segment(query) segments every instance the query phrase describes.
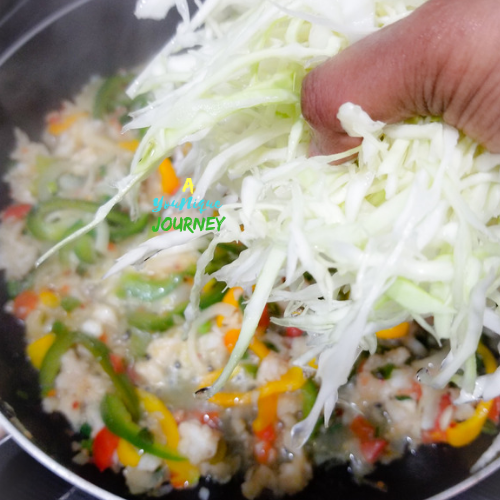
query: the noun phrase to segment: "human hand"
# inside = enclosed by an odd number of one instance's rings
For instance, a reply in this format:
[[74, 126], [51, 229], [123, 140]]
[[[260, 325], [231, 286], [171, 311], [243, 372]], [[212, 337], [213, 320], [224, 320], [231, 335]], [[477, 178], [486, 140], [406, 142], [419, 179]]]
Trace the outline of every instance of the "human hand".
[[494, 153], [500, 153], [500, 0], [430, 0], [407, 17], [361, 40], [315, 69], [305, 78], [302, 90], [302, 113], [314, 130], [311, 154], [330, 154], [346, 150], [359, 145], [360, 139], [347, 136], [336, 116], [341, 103], [349, 102], [360, 105], [373, 119], [389, 123], [394, 123], [416, 115], [443, 117], [444, 121], [456, 127]]

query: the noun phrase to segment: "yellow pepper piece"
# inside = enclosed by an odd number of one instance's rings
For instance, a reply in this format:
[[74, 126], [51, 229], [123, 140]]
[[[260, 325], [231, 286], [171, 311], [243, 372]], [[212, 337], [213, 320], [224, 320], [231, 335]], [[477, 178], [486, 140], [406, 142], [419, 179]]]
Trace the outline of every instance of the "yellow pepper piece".
[[79, 119], [87, 116], [88, 114], [84, 112], [80, 112], [78, 113], [70, 114], [64, 117], [62, 117], [49, 123], [48, 127], [48, 131], [53, 135], [57, 136], [61, 134], [68, 129]]
[[227, 453], [227, 446], [226, 442], [223, 438], [219, 438], [217, 449], [215, 454], [209, 461], [210, 464], [214, 465], [222, 461], [225, 457]]
[[40, 369], [44, 358], [47, 352], [52, 345], [56, 338], [56, 335], [53, 333], [49, 333], [37, 340], [28, 345], [27, 350], [27, 354], [32, 364], [36, 369]]
[[[481, 432], [483, 426], [493, 405], [493, 400], [480, 402], [477, 406], [474, 415], [465, 421], [452, 425], [446, 430], [446, 437], [449, 444], [455, 447], [461, 447], [469, 444], [477, 438]], [[497, 365], [496, 361], [492, 353], [484, 344], [480, 343], [476, 352], [481, 356], [485, 367], [486, 373], [490, 374], [496, 371]]]
[[[249, 346], [249, 348], [262, 360], [269, 354], [270, 350], [266, 345], [255, 337], [254, 336]], [[226, 332], [224, 339], [224, 343], [229, 352], [232, 352], [234, 348], [239, 337], [240, 331], [239, 329], [231, 329]]]
[[125, 466], [136, 467], [140, 461], [141, 455], [134, 446], [124, 439], [120, 438], [118, 444], [117, 451], [117, 455], [120, 462]]
[[[154, 415], [157, 419], [170, 447], [177, 449], [180, 440], [177, 424], [172, 414], [161, 400], [156, 396], [144, 390], [137, 389], [139, 398], [147, 412]], [[200, 476], [199, 468], [187, 461], [175, 461], [165, 460], [169, 468], [171, 475], [170, 479], [173, 486], [178, 489], [195, 485], [198, 481]]]
[[213, 278], [207, 282], [202, 289], [202, 292], [205, 293], [209, 292], [214, 286], [216, 282], [215, 278]]
[[58, 295], [52, 291], [47, 289], [43, 289], [39, 294], [39, 298], [42, 303], [43, 304], [49, 307], [54, 308], [58, 307], [60, 304], [60, 299]]
[[493, 404], [493, 400], [486, 402], [481, 402], [477, 405], [474, 416], [464, 421], [451, 426], [446, 431], [446, 439], [449, 444], [455, 447], [461, 447], [471, 443], [473, 441], [478, 437], [487, 418], [490, 410]]
[[[228, 290], [225, 294], [223, 298], [222, 303], [233, 305], [235, 308], [239, 308], [239, 304], [238, 299], [242, 294], [244, 290], [240, 287], [233, 287]], [[224, 315], [218, 315], [216, 319], [217, 326], [220, 327], [222, 326], [224, 319]]]
[[308, 362], [308, 366], [310, 366], [312, 368], [317, 370], [318, 369], [318, 365], [315, 359], [313, 359]]
[[159, 166], [159, 170], [161, 178], [161, 184], [163, 192], [171, 195], [175, 194], [178, 190], [180, 186], [180, 181], [171, 162], [170, 158], [166, 158]]
[[255, 337], [254, 336], [249, 346], [250, 349], [262, 360], [269, 354], [270, 350], [263, 342], [259, 340]]
[[145, 409], [148, 413], [154, 413], [166, 438], [168, 446], [176, 450], [179, 442], [179, 434], [177, 424], [172, 414], [161, 400], [156, 396], [143, 390], [138, 389], [139, 398]]
[[305, 384], [306, 380], [300, 367], [294, 366], [287, 371], [279, 380], [269, 382], [260, 388], [260, 397], [264, 397], [272, 395], [300, 389]]
[[[205, 375], [200, 382], [199, 387], [198, 385], [198, 390], [204, 388], [211, 386], [217, 379], [221, 374], [223, 370], [223, 368], [219, 368], [221, 369], [216, 370]], [[231, 376], [231, 379], [237, 375], [241, 370], [241, 368], [240, 367], [236, 367]]]
[[132, 152], [135, 152], [139, 145], [139, 141], [134, 139], [134, 140], [125, 141], [121, 141], [118, 143], [121, 148]]
[[388, 329], [381, 330], [376, 333], [376, 336], [381, 339], [393, 339], [400, 338], [408, 334], [410, 324], [408, 322], [404, 322], [400, 324]]
[[477, 352], [482, 358], [486, 373], [490, 374], [495, 372], [497, 368], [497, 363], [494, 356], [488, 348], [483, 344], [479, 343], [477, 350]]
[[211, 398], [209, 400], [210, 402], [223, 407], [232, 407], [242, 405], [247, 405], [252, 403], [253, 395], [253, 391], [243, 393], [237, 393], [221, 392], [216, 394]]
[[275, 423], [278, 419], [277, 414], [278, 394], [274, 394], [264, 397], [259, 397], [257, 405], [258, 410], [257, 417], [253, 422], [252, 426], [254, 433], [258, 433], [264, 430], [270, 425]]
[[173, 487], [177, 489], [187, 488], [194, 485], [198, 482], [200, 475], [199, 468], [187, 461], [174, 461], [166, 460], [166, 462], [170, 471], [170, 481]]
[[221, 369], [219, 369], [209, 373], [202, 378], [198, 386], [198, 390], [211, 386], [220, 375], [222, 373], [223, 369], [222, 367]]
[[[251, 404], [258, 393], [258, 399], [265, 398], [282, 393], [299, 389], [303, 386], [306, 380], [300, 367], [291, 367], [279, 380], [269, 382], [261, 387], [260, 389], [244, 393], [230, 392], [221, 392], [214, 395], [209, 401], [217, 405], [224, 407], [230, 407]], [[214, 381], [216, 377], [214, 374]]]
[[409, 326], [410, 326], [408, 322], [404, 322], [400, 324], [391, 328], [378, 331], [375, 335], [380, 339], [394, 339], [406, 336], [409, 330]]
[[229, 352], [232, 352], [238, 340], [240, 332], [240, 329], [229, 329], [225, 334], [224, 339], [224, 343], [226, 347]]

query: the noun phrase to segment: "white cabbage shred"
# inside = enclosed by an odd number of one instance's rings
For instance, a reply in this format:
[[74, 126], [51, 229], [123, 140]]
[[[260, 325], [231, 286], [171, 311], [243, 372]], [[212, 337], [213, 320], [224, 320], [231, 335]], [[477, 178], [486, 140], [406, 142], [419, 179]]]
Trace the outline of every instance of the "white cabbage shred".
[[[335, 405], [339, 386], [344, 384], [361, 349], [375, 350], [377, 331], [414, 319], [439, 340], [449, 338], [451, 349], [437, 375], [421, 377], [441, 388], [461, 369], [462, 401], [500, 395], [500, 371], [476, 379], [474, 354], [484, 325], [491, 334], [500, 334], [500, 292], [500, 155], [492, 155], [453, 128], [435, 119], [415, 119], [405, 124], [389, 125], [373, 121], [357, 105], [344, 104], [338, 115], [349, 134], [364, 138], [357, 160], [332, 166], [331, 162], [353, 154], [307, 158], [310, 132], [300, 110], [300, 85], [306, 73], [356, 40], [408, 14], [423, 1], [325, 0], [206, 0], [191, 19], [184, 2], [141, 0], [140, 5], [153, 7], [150, 13], [158, 17], [176, 3], [184, 16], [175, 36], [130, 87], [130, 96], [149, 91], [154, 97], [148, 106], [134, 114], [128, 128], [149, 128], [133, 160], [130, 175], [119, 183], [117, 196], [99, 212], [90, 228], [105, 216], [106, 212], [178, 146], [190, 142], [193, 148], [176, 167], [180, 175], [193, 178], [196, 198], [221, 199], [220, 215], [227, 218], [201, 258], [191, 299], [190, 320], [194, 319], [199, 291], [209, 278], [203, 274], [217, 243], [238, 240], [248, 247], [235, 262], [216, 272], [216, 278], [243, 287], [251, 296], [245, 312], [241, 334], [227, 367], [208, 395], [220, 390], [248, 345], [266, 301], [288, 301], [284, 318], [274, 321], [281, 325], [300, 327], [308, 333], [310, 351], [294, 362], [305, 367], [311, 359], [316, 359], [321, 387], [314, 410], [293, 429], [294, 444], [304, 444], [322, 410], [327, 421]], [[171, 232], [152, 239], [124, 257], [111, 269], [110, 274], [166, 248], [204, 235]], [[302, 277], [307, 271], [317, 283], [308, 286]], [[339, 292], [350, 290], [349, 300], [337, 300]]]

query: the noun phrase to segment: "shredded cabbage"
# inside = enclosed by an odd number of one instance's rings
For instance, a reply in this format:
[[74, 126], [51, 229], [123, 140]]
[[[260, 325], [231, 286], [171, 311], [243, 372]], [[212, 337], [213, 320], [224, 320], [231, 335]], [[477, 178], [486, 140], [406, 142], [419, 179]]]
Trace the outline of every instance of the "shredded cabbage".
[[[474, 355], [484, 326], [493, 334], [500, 334], [499, 294], [500, 274], [500, 155], [490, 154], [455, 129], [435, 119], [422, 118], [394, 126], [374, 121], [355, 104], [347, 103], [339, 110], [339, 118], [350, 135], [364, 138], [361, 147], [341, 155], [307, 158], [310, 131], [300, 112], [300, 85], [307, 72], [357, 39], [407, 15], [423, 1], [322, 0], [206, 0], [191, 19], [184, 1], [140, 0], [138, 8], [158, 18], [175, 3], [184, 17], [175, 36], [130, 87], [130, 96], [150, 91], [155, 97], [146, 108], [134, 113], [128, 128], [149, 128], [134, 157], [130, 175], [119, 183], [117, 195], [100, 209], [93, 222], [72, 238], [94, 227], [116, 203], [178, 146], [190, 142], [193, 148], [176, 166], [180, 175], [193, 178], [196, 198], [221, 199], [220, 215], [226, 217], [222, 232], [216, 233], [199, 262], [187, 317], [192, 321], [196, 318], [198, 295], [208, 278], [203, 271], [218, 243], [239, 240], [248, 247], [235, 262], [217, 271], [216, 278], [244, 287], [251, 297], [245, 312], [241, 334], [224, 372], [208, 392], [209, 397], [221, 388], [248, 346], [266, 301], [288, 301], [285, 317], [274, 322], [307, 330], [310, 350], [294, 362], [303, 366], [316, 357], [321, 388], [312, 412], [292, 430], [297, 447], [307, 440], [322, 410], [327, 422], [335, 405], [339, 386], [345, 382], [360, 351], [376, 349], [376, 331], [413, 319], [439, 340], [450, 339], [450, 349], [437, 376], [420, 374], [429, 383], [442, 388], [462, 368], [463, 375], [453, 379], [462, 385], [462, 400], [500, 395], [500, 371], [476, 379]], [[120, 259], [108, 274], [144, 260], [152, 254], [203, 235], [170, 232], [150, 240]], [[349, 157], [359, 150], [358, 160], [332, 166], [331, 161]], [[307, 271], [316, 282], [309, 286], [302, 276]], [[339, 300], [339, 292], [350, 290], [349, 300]]]

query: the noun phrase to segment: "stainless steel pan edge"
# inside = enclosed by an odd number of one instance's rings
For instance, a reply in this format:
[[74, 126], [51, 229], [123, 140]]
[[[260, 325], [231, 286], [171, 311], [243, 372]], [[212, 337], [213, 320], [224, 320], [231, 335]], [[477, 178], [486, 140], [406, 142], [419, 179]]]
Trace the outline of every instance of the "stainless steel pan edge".
[[45, 453], [37, 446], [2, 413], [0, 413], [0, 425], [5, 428], [6, 432], [15, 440], [17, 444], [31, 456], [48, 469], [67, 482], [96, 497], [103, 500], [123, 500], [123, 498], [115, 495], [91, 483], [65, 467]]

